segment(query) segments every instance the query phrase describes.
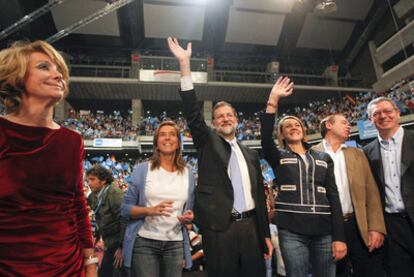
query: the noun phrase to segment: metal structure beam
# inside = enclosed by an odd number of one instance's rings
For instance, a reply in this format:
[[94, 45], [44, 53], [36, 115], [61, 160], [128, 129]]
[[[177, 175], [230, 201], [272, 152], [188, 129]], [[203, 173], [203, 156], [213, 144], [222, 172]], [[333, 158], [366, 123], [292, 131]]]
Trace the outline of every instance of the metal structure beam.
[[62, 30], [50, 37], [45, 40], [50, 43], [51, 43], [55, 42], [86, 25], [97, 20], [98, 19], [112, 12], [117, 10], [122, 7], [136, 0], [116, 0], [115, 2], [109, 3], [102, 9], [82, 19], [68, 27]]
[[66, 1], [67, 0], [53, 0], [44, 5], [38, 9], [27, 15], [26, 15], [5, 29], [0, 32], [0, 40], [1, 40], [22, 28], [22, 27], [38, 18], [48, 12], [54, 7]]

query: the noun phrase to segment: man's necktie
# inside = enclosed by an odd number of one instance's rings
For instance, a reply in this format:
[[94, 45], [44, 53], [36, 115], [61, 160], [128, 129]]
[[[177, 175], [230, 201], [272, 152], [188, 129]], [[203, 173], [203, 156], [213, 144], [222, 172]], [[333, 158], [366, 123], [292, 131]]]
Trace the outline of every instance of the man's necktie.
[[234, 204], [233, 206], [236, 211], [240, 212], [240, 213], [245, 211], [246, 207], [242, 179], [241, 172], [236, 154], [235, 149], [235, 145], [232, 143], [230, 143], [231, 147], [230, 166], [230, 175], [233, 188], [234, 192]]

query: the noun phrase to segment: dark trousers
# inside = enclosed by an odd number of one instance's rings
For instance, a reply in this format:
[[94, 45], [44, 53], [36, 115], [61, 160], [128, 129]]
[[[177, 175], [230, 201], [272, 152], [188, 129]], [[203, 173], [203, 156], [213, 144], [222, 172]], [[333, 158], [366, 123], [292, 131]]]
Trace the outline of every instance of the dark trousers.
[[414, 227], [407, 215], [402, 214], [396, 215], [385, 213], [385, 220], [388, 234], [385, 241], [386, 252], [385, 267], [387, 273], [387, 277], [397, 277], [414, 276]]
[[260, 241], [254, 216], [241, 221], [236, 221], [232, 222], [227, 230], [222, 232], [218, 232], [207, 230], [202, 230], [204, 251], [206, 258], [208, 276], [213, 277], [260, 277], [265, 276], [265, 266], [263, 249], [262, 245], [264, 242]]
[[[345, 258], [337, 262], [337, 277], [353, 276], [358, 277], [372, 277], [370, 276], [380, 277], [385, 276], [385, 272], [383, 264], [384, 254], [384, 246], [371, 252], [370, 253], [360, 234], [355, 217], [351, 217], [349, 220], [344, 222], [345, 233], [346, 237], [346, 242], [348, 249], [348, 253]], [[352, 266], [353, 273], [351, 276], [350, 265]]]
[[117, 247], [113, 247], [115, 248], [109, 248], [105, 249], [103, 258], [100, 266], [98, 272], [98, 276], [101, 277], [119, 277], [126, 276], [126, 274], [122, 268], [120, 269], [114, 269], [113, 265], [114, 259], [114, 255], [117, 249]]

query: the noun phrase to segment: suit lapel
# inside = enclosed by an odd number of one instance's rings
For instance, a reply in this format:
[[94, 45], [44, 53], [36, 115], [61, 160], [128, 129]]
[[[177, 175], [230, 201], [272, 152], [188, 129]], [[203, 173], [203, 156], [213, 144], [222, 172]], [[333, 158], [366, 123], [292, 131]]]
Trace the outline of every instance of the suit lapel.
[[[353, 176], [353, 172], [355, 172], [355, 170], [353, 167], [353, 166], [355, 163], [356, 162], [352, 159], [354, 158], [351, 151], [348, 151], [348, 148], [343, 148], [344, 155], [347, 174], [348, 182], [350, 186], [351, 187]], [[324, 152], [326, 153], [324, 146], [323, 146], [322, 142], [313, 147], [313, 149], [314, 149], [318, 151]]]
[[354, 166], [356, 163], [355, 159], [357, 158], [352, 155], [352, 151], [348, 151], [350, 150], [348, 148], [344, 148], [343, 150], [347, 174], [348, 182], [351, 192], [352, 194], [352, 187], [354, 175], [353, 173], [357, 171], [353, 168], [353, 164]]
[[218, 136], [223, 146], [223, 151], [218, 151], [217, 150], [220, 161], [218, 161], [216, 162], [221, 162], [227, 171], [228, 167], [231, 153], [231, 147], [227, 141], [223, 138], [219, 136]]
[[385, 184], [385, 179], [384, 174], [382, 161], [380, 149], [380, 143], [378, 139], [377, 138], [373, 144], [372, 152], [371, 153], [371, 158], [370, 156], [374, 169], [373, 167], [373, 171], [377, 171], [382, 185], [384, 188]]
[[403, 143], [402, 141], [401, 168], [401, 176], [403, 176], [409, 167], [414, 161], [414, 147], [413, 149], [414, 138], [411, 133], [407, 130], [404, 130]]
[[316, 145], [312, 147], [314, 149], [321, 152], [325, 152], [325, 150], [322, 142], [321, 142]]

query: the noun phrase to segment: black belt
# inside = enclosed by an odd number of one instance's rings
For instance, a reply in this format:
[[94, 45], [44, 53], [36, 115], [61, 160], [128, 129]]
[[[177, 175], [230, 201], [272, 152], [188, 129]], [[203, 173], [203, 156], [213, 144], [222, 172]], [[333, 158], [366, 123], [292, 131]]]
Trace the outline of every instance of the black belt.
[[401, 212], [397, 213], [385, 213], [388, 215], [394, 216], [402, 218], [408, 218], [408, 214], [405, 212]]
[[354, 217], [354, 213], [348, 213], [343, 215], [344, 222], [348, 222], [349, 221]]
[[236, 211], [233, 211], [231, 215], [231, 221], [240, 221], [251, 217], [255, 215], [256, 215], [256, 210], [254, 209], [240, 213]]

